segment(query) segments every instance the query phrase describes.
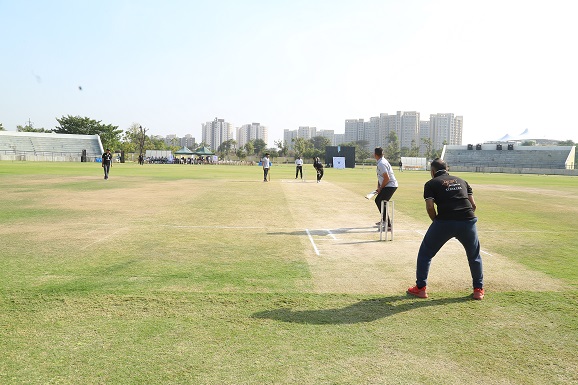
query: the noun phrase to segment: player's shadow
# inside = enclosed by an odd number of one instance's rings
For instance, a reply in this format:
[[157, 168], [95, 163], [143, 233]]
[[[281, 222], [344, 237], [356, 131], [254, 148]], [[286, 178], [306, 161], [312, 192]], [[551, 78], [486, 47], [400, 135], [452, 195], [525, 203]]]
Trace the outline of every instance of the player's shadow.
[[472, 300], [469, 296], [464, 297], [433, 299], [417, 299], [404, 295], [402, 296], [393, 296], [373, 299], [363, 300], [342, 308], [325, 309], [317, 310], [298, 310], [294, 311], [290, 308], [284, 308], [253, 313], [252, 318], [270, 319], [290, 323], [313, 324], [349, 324], [369, 322], [384, 318], [400, 313], [413, 310], [420, 308], [434, 306], [440, 306]]

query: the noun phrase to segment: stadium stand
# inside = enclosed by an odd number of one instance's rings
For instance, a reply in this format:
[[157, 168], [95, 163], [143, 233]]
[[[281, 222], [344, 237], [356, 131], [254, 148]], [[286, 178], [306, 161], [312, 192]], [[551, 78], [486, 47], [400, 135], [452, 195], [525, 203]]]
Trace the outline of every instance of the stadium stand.
[[575, 146], [522, 146], [510, 143], [485, 143], [487, 144], [467, 145], [446, 145], [443, 150], [442, 157], [450, 166], [453, 170], [462, 171], [487, 172], [528, 173], [545, 173], [574, 175], [574, 172], [565, 172], [574, 170]]
[[74, 162], [87, 161], [95, 161], [100, 158], [104, 151], [99, 135], [77, 135], [67, 134], [0, 131], [0, 160], [37, 161], [70, 161]]

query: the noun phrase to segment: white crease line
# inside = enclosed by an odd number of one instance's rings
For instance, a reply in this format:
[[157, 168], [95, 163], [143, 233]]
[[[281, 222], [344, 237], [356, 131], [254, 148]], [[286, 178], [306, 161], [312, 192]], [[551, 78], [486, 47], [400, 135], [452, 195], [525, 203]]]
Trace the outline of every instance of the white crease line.
[[101, 242], [106, 239], [126, 229], [127, 228], [122, 228], [118, 230], [101, 238], [86, 245], [80, 248], [82, 250], [83, 250], [97, 243]]
[[328, 235], [332, 237], [332, 239], [337, 240], [337, 239], [333, 233], [332, 234], [331, 230], [327, 229], [326, 232], [327, 230]]
[[305, 229], [306, 232], [314, 249], [315, 253], [319, 256], [320, 254], [318, 249], [311, 235], [309, 230], [307, 229]]

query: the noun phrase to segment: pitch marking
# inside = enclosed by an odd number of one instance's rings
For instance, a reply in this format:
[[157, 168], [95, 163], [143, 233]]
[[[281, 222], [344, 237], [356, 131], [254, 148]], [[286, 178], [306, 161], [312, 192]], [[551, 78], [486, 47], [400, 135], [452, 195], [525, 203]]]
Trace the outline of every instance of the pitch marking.
[[318, 249], [313, 239], [309, 230], [310, 229], [305, 229], [306, 232], [314, 249], [315, 253], [319, 256], [320, 254]]

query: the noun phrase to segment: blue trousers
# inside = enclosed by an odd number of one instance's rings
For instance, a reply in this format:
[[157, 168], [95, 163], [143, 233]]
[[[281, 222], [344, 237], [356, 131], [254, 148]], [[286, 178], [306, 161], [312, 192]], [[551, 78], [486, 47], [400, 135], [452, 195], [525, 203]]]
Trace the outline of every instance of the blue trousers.
[[482, 260], [480, 254], [480, 245], [476, 227], [477, 217], [470, 220], [434, 220], [428, 229], [423, 239], [418, 253], [416, 275], [416, 285], [420, 288], [427, 285], [427, 279], [432, 258], [434, 257], [437, 253], [450, 239], [455, 237], [464, 247], [468, 261], [474, 288], [483, 288], [483, 273]]

